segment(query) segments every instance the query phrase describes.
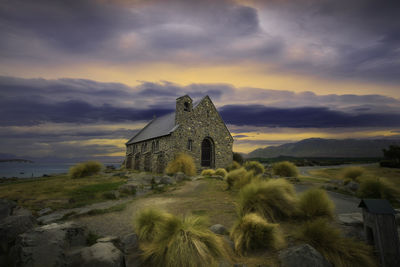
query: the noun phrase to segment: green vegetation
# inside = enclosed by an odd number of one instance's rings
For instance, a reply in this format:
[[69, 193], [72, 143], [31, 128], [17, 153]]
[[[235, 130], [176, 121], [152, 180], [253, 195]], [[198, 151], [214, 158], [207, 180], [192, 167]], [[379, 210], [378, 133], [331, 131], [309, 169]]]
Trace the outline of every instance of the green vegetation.
[[69, 174], [71, 178], [80, 178], [96, 174], [100, 172], [103, 167], [103, 166], [100, 162], [94, 161], [86, 161], [88, 162], [79, 163], [73, 166], [69, 169]]
[[297, 210], [296, 205], [296, 194], [293, 186], [284, 179], [275, 179], [277, 180], [261, 181], [254, 181], [242, 188], [239, 193], [239, 211], [242, 216], [248, 213], [257, 213], [272, 222], [279, 220], [287, 219], [296, 213]]
[[272, 168], [273, 174], [283, 177], [297, 177], [299, 173], [298, 172], [297, 168], [293, 163], [286, 161], [282, 161], [284, 162], [279, 162], [272, 165]]
[[239, 153], [235, 152], [233, 152], [233, 153], [233, 161], [234, 161], [240, 164], [241, 166], [244, 162], [243, 156]]
[[219, 168], [215, 170], [215, 175], [221, 176], [221, 177], [225, 178], [227, 175], [228, 174], [226, 170], [222, 168]]
[[254, 158], [250, 158], [247, 160], [255, 160], [260, 162], [264, 164], [272, 164], [278, 162], [285, 161], [289, 161], [298, 166], [330, 166], [348, 164], [360, 164], [375, 163], [379, 162], [383, 158], [377, 157], [371, 157], [353, 158], [331, 157], [302, 157], [282, 156], [277, 157], [269, 158], [256, 157]]
[[342, 170], [342, 172], [341, 177], [344, 179], [350, 179], [354, 181], [357, 181], [357, 179], [365, 174], [365, 169], [361, 167], [357, 166], [350, 166], [352, 167], [347, 167]]
[[366, 179], [361, 181], [359, 189], [357, 192], [357, 196], [360, 198], [373, 198], [386, 199], [390, 201], [391, 202], [395, 202], [396, 198], [398, 194], [397, 190], [391, 185], [387, 182], [381, 179], [369, 178]]
[[325, 258], [335, 266], [349, 266], [362, 267], [377, 266], [373, 256], [372, 248], [362, 242], [358, 242], [352, 239], [343, 237], [341, 234], [340, 230], [332, 226], [324, 219], [316, 219], [316, 220], [308, 222], [301, 226], [297, 234], [297, 237], [315, 248], [324, 255]]
[[206, 169], [202, 171], [201, 174], [203, 176], [213, 176], [215, 174], [215, 170], [211, 169]]
[[281, 248], [285, 244], [284, 237], [280, 229], [278, 224], [272, 224], [257, 214], [255, 213], [249, 213], [240, 218], [236, 223], [232, 229], [230, 236], [234, 243], [235, 250], [239, 255], [246, 253], [246, 252], [263, 248], [268, 249], [276, 249]]
[[300, 213], [303, 218], [311, 219], [322, 216], [330, 218], [334, 218], [334, 203], [330, 199], [324, 190], [316, 188], [312, 188], [300, 195], [298, 204]]
[[155, 210], [139, 215], [143, 221], [139, 221], [140, 226], [137, 227], [140, 239], [148, 242], [141, 243], [142, 255], [145, 263], [151, 266], [163, 266], [170, 267], [181, 266], [196, 267], [200, 266], [217, 265], [219, 258], [226, 254], [222, 239], [213, 233], [208, 228], [208, 223], [203, 217], [193, 216], [188, 216], [181, 219], [170, 214]]
[[265, 170], [263, 165], [257, 161], [246, 161], [243, 166], [247, 171], [253, 171], [254, 175], [263, 174]]
[[189, 155], [183, 153], [179, 153], [175, 158], [175, 159], [168, 163], [168, 164], [165, 170], [167, 174], [174, 174], [178, 172], [182, 172], [189, 176], [194, 176], [196, 173], [196, 169], [193, 158]]

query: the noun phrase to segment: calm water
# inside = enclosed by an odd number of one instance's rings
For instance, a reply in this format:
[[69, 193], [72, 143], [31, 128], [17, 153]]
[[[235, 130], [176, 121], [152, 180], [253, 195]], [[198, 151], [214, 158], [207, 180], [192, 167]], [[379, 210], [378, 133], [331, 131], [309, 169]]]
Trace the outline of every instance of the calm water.
[[[8, 162], [0, 162], [0, 177], [14, 177], [23, 178], [40, 177], [46, 174], [52, 174], [67, 173], [70, 167], [76, 163], [30, 163]], [[113, 165], [117, 168], [119, 168], [120, 164], [112, 163], [106, 163], [103, 165]]]

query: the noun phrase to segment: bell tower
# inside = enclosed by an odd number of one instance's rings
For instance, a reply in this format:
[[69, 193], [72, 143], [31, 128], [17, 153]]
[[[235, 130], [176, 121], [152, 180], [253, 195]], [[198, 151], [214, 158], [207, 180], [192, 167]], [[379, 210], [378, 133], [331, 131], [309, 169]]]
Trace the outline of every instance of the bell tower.
[[176, 99], [176, 106], [175, 121], [175, 125], [177, 125], [181, 122], [185, 121], [191, 114], [193, 110], [192, 100], [187, 94]]

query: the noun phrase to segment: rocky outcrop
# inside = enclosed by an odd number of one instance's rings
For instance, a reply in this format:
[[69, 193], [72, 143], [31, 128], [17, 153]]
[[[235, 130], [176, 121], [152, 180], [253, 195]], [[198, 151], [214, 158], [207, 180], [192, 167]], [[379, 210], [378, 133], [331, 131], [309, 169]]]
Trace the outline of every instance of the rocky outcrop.
[[309, 266], [318, 267], [331, 267], [332, 265], [315, 249], [311, 246], [307, 244], [292, 247], [284, 250], [279, 253], [279, 258], [281, 261], [283, 267], [311, 267]]
[[68, 260], [65, 251], [73, 247], [86, 246], [86, 231], [83, 227], [71, 222], [66, 223], [60, 224], [55, 223], [35, 228], [20, 235], [17, 239], [16, 244], [14, 249], [15, 253], [15, 266], [66, 266]]
[[4, 199], [0, 199], [0, 221], [7, 217], [11, 215], [13, 210], [16, 206], [16, 203], [13, 201], [8, 200]]
[[70, 254], [70, 261], [68, 264], [68, 266], [103, 267], [125, 267], [124, 257], [121, 251], [111, 242], [99, 242], [89, 247], [85, 247], [74, 251]]

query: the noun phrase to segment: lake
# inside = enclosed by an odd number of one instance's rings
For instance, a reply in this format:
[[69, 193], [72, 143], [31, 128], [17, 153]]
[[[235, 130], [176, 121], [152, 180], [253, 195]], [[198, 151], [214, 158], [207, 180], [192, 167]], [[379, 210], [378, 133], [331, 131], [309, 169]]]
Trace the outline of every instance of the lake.
[[[9, 178], [12, 177], [25, 178], [40, 177], [47, 173], [47, 175], [54, 174], [67, 173], [70, 167], [77, 163], [40, 163], [10, 162], [0, 162], [0, 178], [3, 177]], [[104, 165], [112, 165], [119, 169], [121, 163], [104, 163]]]

